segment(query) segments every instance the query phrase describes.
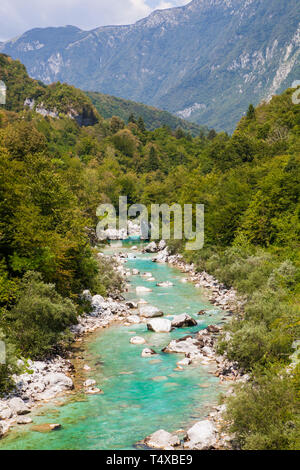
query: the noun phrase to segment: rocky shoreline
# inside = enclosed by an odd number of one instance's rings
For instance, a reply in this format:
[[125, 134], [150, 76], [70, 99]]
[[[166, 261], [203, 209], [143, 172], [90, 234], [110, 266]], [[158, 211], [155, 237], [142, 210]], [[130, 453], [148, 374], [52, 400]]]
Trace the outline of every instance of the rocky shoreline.
[[[39, 406], [57, 397], [71, 393], [74, 389], [74, 367], [70, 358], [64, 358], [59, 356], [41, 361], [27, 361], [26, 366], [21, 360], [19, 364], [25, 366], [26, 372], [13, 378], [16, 384], [15, 389], [8, 395], [0, 400], [0, 438], [5, 436], [12, 427], [24, 425], [32, 423], [30, 413]], [[108, 327], [110, 324], [122, 321], [131, 315], [131, 306], [120, 300], [110, 297], [106, 299], [99, 295], [91, 296], [90, 291], [86, 291], [82, 294], [85, 299], [90, 301], [92, 308], [90, 313], [78, 317], [78, 324], [70, 327], [70, 331], [74, 334], [74, 342], [81, 342], [85, 336], [99, 329]], [[87, 380], [83, 385], [83, 389], [86, 394], [90, 394], [103, 393], [100, 389], [94, 387], [95, 384], [93, 380]], [[123, 268], [123, 260], [119, 260], [119, 264], [117, 268], [121, 274], [125, 276], [126, 272]], [[48, 426], [49, 431], [58, 429], [59, 424], [55, 423]], [[83, 367], [87, 372], [89, 368], [87, 365]], [[67, 355], [71, 356], [71, 352]]]

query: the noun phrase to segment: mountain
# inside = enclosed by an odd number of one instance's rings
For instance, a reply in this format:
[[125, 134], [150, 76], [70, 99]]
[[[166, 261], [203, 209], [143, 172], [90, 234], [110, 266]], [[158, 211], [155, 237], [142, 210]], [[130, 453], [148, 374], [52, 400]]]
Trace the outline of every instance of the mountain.
[[80, 126], [87, 126], [95, 124], [101, 118], [90, 100], [85, 93], [72, 86], [66, 84], [56, 83], [47, 86], [40, 82], [29, 77], [26, 70], [25, 66], [18, 61], [14, 61], [8, 56], [4, 54], [0, 54], [0, 79], [5, 82], [7, 89], [7, 93], [5, 109], [9, 111], [19, 112], [27, 107], [44, 116], [50, 116], [57, 119], [60, 115], [68, 116], [77, 121]]
[[206, 126], [201, 126], [180, 118], [166, 111], [161, 110], [154, 107], [128, 100], [96, 92], [86, 92], [87, 95], [91, 100], [93, 104], [103, 118], [108, 119], [115, 115], [126, 121], [127, 121], [130, 115], [134, 115], [136, 118], [141, 117], [143, 118], [145, 125], [148, 130], [153, 130], [160, 127], [167, 126], [174, 130], [181, 128], [185, 131], [190, 132], [191, 135], [196, 136], [202, 131], [207, 134], [208, 130]]
[[95, 92], [84, 92], [72, 86], [58, 82], [48, 85], [29, 77], [24, 65], [8, 56], [0, 53], [0, 79], [6, 83], [7, 91], [6, 109], [11, 111], [18, 112], [23, 110], [25, 105], [41, 114], [59, 118], [59, 113], [73, 117], [81, 125], [94, 125], [99, 119], [98, 111], [105, 120], [117, 115], [127, 122], [132, 113], [136, 118], [142, 117], [148, 130], [152, 130], [166, 125], [173, 130], [180, 128], [194, 136], [202, 132], [207, 133], [209, 128], [186, 121], [167, 112], [142, 104]]
[[232, 131], [240, 116], [247, 108], [251, 101], [254, 105], [291, 86], [292, 82], [300, 77], [299, 51], [300, 37], [300, 4], [298, 0], [193, 0], [186, 6], [156, 11], [146, 18], [132, 25], [100, 27], [91, 31], [83, 31], [73, 26], [56, 28], [34, 29], [13, 40], [3, 44], [0, 49], [14, 58], [20, 59], [26, 66], [31, 76], [47, 83], [59, 80], [72, 84], [85, 90], [97, 91], [156, 106], [198, 123], [225, 130]]

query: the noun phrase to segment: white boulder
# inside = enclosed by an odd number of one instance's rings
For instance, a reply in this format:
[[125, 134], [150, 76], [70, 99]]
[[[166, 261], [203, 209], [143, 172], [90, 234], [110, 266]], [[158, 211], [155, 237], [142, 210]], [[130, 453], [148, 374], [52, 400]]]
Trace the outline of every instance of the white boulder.
[[139, 308], [139, 315], [145, 318], [149, 318], [162, 317], [164, 313], [157, 308], [153, 306], [149, 305], [140, 305]]
[[137, 324], [141, 323], [141, 320], [139, 316], [135, 315], [131, 315], [126, 318], [126, 321], [131, 324]]
[[161, 240], [158, 245], [158, 250], [161, 251], [166, 250], [164, 249], [168, 246], [167, 245], [165, 240]]
[[187, 314], [182, 314], [174, 317], [172, 321], [172, 327], [179, 328], [181, 328], [193, 326], [197, 326], [197, 321]]
[[154, 242], [148, 243], [150, 244], [146, 246], [144, 250], [147, 253], [155, 253], [159, 250], [158, 249], [156, 242], [152, 241]]
[[83, 385], [85, 386], [83, 387], [89, 388], [95, 385], [96, 385], [96, 381], [92, 379], [89, 379], [85, 381]]
[[207, 420], [202, 421], [198, 422], [191, 428], [187, 432], [187, 440], [184, 445], [185, 448], [189, 449], [206, 450], [212, 448], [216, 444], [217, 438], [217, 434], [216, 429], [214, 425], [211, 421]]
[[172, 325], [170, 320], [166, 319], [159, 318], [155, 318], [151, 320], [150, 319], [147, 323], [147, 326], [148, 330], [153, 331], [159, 333], [169, 333], [172, 329]]
[[164, 449], [173, 447], [178, 446], [180, 445], [180, 441], [177, 435], [171, 434], [170, 433], [165, 431], [166, 430], [159, 430], [149, 436], [144, 440], [144, 444], [149, 447], [157, 449]]

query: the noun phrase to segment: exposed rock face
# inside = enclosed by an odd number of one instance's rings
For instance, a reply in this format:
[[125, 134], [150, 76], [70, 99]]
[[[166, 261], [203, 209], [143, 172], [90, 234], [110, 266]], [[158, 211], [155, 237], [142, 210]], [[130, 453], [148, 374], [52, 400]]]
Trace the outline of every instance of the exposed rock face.
[[145, 304], [147, 305], [140, 305], [139, 308], [139, 315], [145, 318], [149, 318], [162, 317], [164, 313], [157, 308], [153, 306], [149, 305]]
[[217, 435], [216, 430], [212, 422], [208, 420], [204, 420], [197, 423], [191, 428], [187, 432], [187, 440], [183, 446], [188, 449], [207, 450], [213, 448], [217, 441]]
[[149, 320], [147, 323], [148, 330], [153, 331], [159, 333], [169, 333], [172, 329], [172, 325], [170, 320], [166, 319], [154, 318], [156, 319]]
[[[298, 0], [286, 0], [282, 2], [275, 0], [262, 1], [244, 0], [194, 0], [181, 7], [155, 11], [146, 18], [137, 22], [133, 25], [101, 27], [91, 31], [84, 31], [72, 26], [31, 30], [18, 38], [1, 44], [0, 50], [25, 64], [30, 75], [47, 83], [59, 81], [70, 83], [86, 90], [95, 90], [164, 108], [190, 121], [204, 123], [219, 130], [232, 131], [237, 116], [241, 116], [250, 103], [257, 104], [274, 93], [289, 87], [296, 78], [299, 64], [299, 24], [300, 8]], [[216, 96], [223, 96], [219, 101]]]
[[165, 431], [166, 430], [159, 430], [149, 436], [143, 441], [146, 446], [157, 449], [164, 449], [172, 447], [178, 446], [180, 445], [180, 441], [177, 435], [171, 434], [170, 433]]
[[175, 316], [172, 321], [172, 327], [179, 328], [181, 328], [193, 326], [197, 326], [197, 321], [190, 316], [186, 314], [180, 314], [182, 315]]

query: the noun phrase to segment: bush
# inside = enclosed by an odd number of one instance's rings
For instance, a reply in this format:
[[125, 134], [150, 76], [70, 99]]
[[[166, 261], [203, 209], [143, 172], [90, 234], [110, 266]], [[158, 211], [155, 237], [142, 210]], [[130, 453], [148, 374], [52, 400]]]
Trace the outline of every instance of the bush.
[[115, 269], [116, 265], [111, 259], [103, 257], [99, 257], [98, 265], [99, 267], [99, 280], [98, 293], [105, 296], [111, 293], [119, 293], [123, 291], [125, 287], [124, 284], [124, 280], [122, 276]]
[[69, 326], [76, 323], [76, 311], [72, 302], [68, 299], [64, 299], [61, 295], [56, 292], [54, 285], [44, 283], [38, 273], [28, 272], [24, 277], [21, 283], [19, 296], [16, 304], [5, 316], [2, 322], [4, 328], [7, 328], [9, 336], [20, 351], [23, 356], [38, 359], [42, 358], [47, 354], [54, 352], [56, 345], [69, 338], [65, 330]]
[[299, 426], [300, 422], [299, 417], [299, 396], [297, 396], [297, 387], [299, 391], [299, 370], [295, 370], [293, 375], [289, 376], [286, 372], [275, 373], [272, 371], [265, 372], [261, 374], [257, 371], [255, 381], [241, 385], [236, 388], [236, 395], [228, 399], [227, 404], [227, 410], [225, 418], [229, 421], [229, 430], [235, 434], [241, 448], [245, 450], [292, 450], [299, 449], [300, 441]]

